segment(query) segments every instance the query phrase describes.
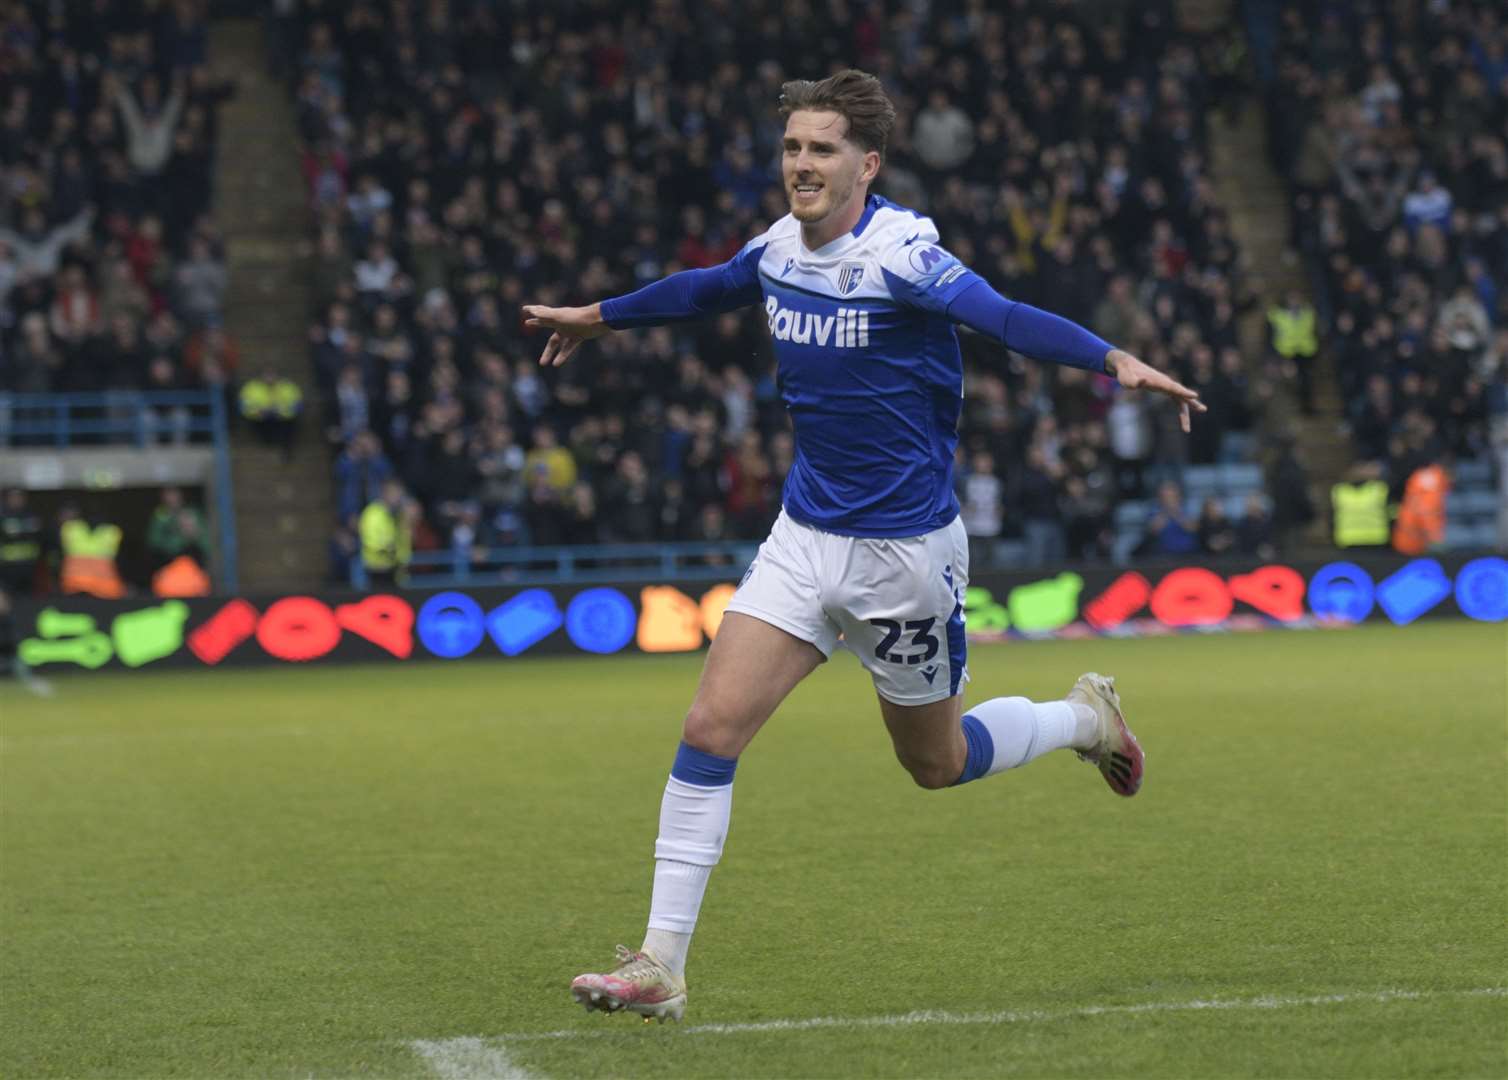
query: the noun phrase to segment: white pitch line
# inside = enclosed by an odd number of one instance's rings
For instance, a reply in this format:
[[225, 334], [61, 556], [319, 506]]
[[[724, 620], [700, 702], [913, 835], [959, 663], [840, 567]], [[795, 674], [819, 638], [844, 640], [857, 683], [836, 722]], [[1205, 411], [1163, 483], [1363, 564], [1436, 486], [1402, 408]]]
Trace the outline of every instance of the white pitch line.
[[[969, 1013], [929, 1010], [873, 1017], [822, 1017], [739, 1023], [715, 1023], [654, 1030], [680, 1036], [903, 1027], [926, 1025], [996, 1025], [1049, 1022], [1110, 1015], [1131, 1015], [1193, 1011], [1270, 1010], [1356, 1003], [1381, 1003], [1469, 997], [1508, 997], [1508, 986], [1471, 989], [1430, 991], [1390, 990], [1293, 997], [1270, 996], [1235, 999], [1197, 999], [1179, 1002], [1152, 1002], [1137, 1004], [1086, 1006], [1063, 1010], [1017, 1010]], [[594, 1039], [630, 1033], [642, 1027], [637, 1023], [626, 1028], [589, 1030], [573, 1029], [495, 1036], [485, 1040], [472, 1037], [410, 1043], [433, 1067], [442, 1080], [481, 1080], [492, 1077], [503, 1079], [527, 1077], [500, 1048], [510, 1044], [548, 1040]]]
[[530, 1080], [531, 1074], [514, 1064], [502, 1048], [474, 1036], [433, 1041], [415, 1041], [409, 1044], [413, 1050], [424, 1058], [441, 1080]]

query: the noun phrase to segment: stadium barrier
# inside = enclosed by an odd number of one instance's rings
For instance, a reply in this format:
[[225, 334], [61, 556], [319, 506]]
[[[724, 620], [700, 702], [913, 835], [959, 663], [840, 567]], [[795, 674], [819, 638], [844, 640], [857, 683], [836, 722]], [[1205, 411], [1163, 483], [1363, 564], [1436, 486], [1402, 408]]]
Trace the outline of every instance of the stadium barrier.
[[[547, 655], [691, 652], [702, 648], [715, 636], [736, 583], [724, 580], [699, 588], [685, 584], [588, 585], [522, 588], [499, 586], [364, 595], [346, 592], [255, 597], [215, 597], [160, 601], [145, 597], [111, 601], [68, 596], [18, 604], [19, 656], [27, 665], [50, 670], [161, 667], [195, 668], [318, 662], [447, 660]], [[970, 641], [1329, 626], [1379, 620], [1402, 626], [1424, 617], [1450, 615], [1488, 622], [1508, 621], [1508, 559], [1491, 556], [1405, 559], [1383, 556], [1322, 563], [1170, 564], [1161, 568], [1064, 570], [1050, 575], [1021, 572], [984, 574], [967, 588], [964, 598]]]

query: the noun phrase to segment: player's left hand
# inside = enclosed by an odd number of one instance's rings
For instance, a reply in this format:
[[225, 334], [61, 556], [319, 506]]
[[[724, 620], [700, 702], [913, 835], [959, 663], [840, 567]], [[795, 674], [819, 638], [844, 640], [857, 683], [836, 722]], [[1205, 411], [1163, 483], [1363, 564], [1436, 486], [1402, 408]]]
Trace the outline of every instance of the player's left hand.
[[1131, 390], [1142, 389], [1164, 394], [1177, 400], [1180, 406], [1180, 423], [1185, 434], [1191, 431], [1191, 409], [1207, 413], [1207, 407], [1200, 399], [1197, 391], [1192, 390], [1126, 352], [1116, 349], [1107, 356], [1107, 365], [1122, 386]]
[[525, 316], [525, 326], [531, 329], [546, 328], [554, 331], [545, 346], [540, 359], [541, 366], [558, 366], [566, 361], [584, 341], [610, 333], [612, 329], [602, 320], [599, 303], [583, 307], [562, 308], [539, 305], [525, 305], [522, 309]]

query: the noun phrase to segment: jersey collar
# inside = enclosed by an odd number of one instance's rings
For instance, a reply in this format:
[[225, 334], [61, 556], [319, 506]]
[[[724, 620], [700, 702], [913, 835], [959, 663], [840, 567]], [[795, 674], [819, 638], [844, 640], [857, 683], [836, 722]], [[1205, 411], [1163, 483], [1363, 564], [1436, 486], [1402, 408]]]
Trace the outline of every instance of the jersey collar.
[[821, 260], [832, 258], [847, 250], [862, 233], [876, 212], [883, 204], [883, 200], [877, 195], [871, 194], [866, 197], [864, 210], [854, 228], [847, 233], [841, 234], [818, 249], [807, 248], [804, 241], [800, 239], [798, 225], [798, 244], [801, 252], [807, 257]]
[[879, 195], [871, 194], [867, 195], [865, 207], [860, 218], [851, 232], [852, 236], [856, 238], [860, 236], [876, 212], [880, 208], [881, 202]]

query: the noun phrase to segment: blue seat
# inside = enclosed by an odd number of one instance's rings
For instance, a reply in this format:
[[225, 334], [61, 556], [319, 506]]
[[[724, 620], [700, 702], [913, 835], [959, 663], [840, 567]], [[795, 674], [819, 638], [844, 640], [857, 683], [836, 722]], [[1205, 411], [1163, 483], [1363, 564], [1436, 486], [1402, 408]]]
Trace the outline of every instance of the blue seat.
[[1025, 542], [1020, 540], [997, 540], [994, 544], [992, 553], [994, 560], [994, 565], [998, 567], [1019, 567], [1025, 565], [1027, 551]]
[[1476, 528], [1453, 520], [1447, 520], [1443, 541], [1443, 545], [1446, 550], [1453, 551], [1468, 550], [1476, 546]]
[[1474, 547], [1481, 549], [1497, 549], [1499, 544], [1499, 529], [1496, 521], [1488, 520], [1478, 523], [1474, 528]]
[[1457, 462], [1452, 470], [1454, 483], [1459, 488], [1466, 488], [1490, 485], [1492, 476], [1491, 462], [1488, 458], [1462, 460]]
[[1155, 510], [1155, 504], [1149, 500], [1132, 500], [1123, 502], [1116, 506], [1114, 514], [1114, 522], [1118, 531], [1128, 527], [1140, 530], [1145, 523]]
[[1186, 498], [1201, 498], [1218, 492], [1221, 486], [1219, 466], [1211, 465], [1189, 466], [1183, 472], [1182, 487]]
[[1238, 463], [1219, 466], [1221, 487], [1226, 494], [1242, 494], [1262, 490], [1263, 484], [1262, 470], [1260, 464], [1250, 463]]
[[1501, 508], [1497, 493], [1490, 489], [1476, 489], [1451, 493], [1447, 501], [1447, 512], [1451, 513], [1452, 502], [1469, 517], [1495, 517]]
[[[1227, 515], [1234, 521], [1238, 521], [1245, 517], [1246, 503], [1251, 493], [1229, 495], [1225, 497], [1224, 505]], [[1260, 494], [1260, 501], [1265, 511], [1271, 513], [1271, 499], [1264, 494]]]
[[1112, 547], [1112, 560], [1117, 565], [1125, 565], [1131, 561], [1132, 553], [1142, 540], [1144, 533], [1139, 529], [1132, 529], [1122, 528], [1117, 530], [1117, 534]]

